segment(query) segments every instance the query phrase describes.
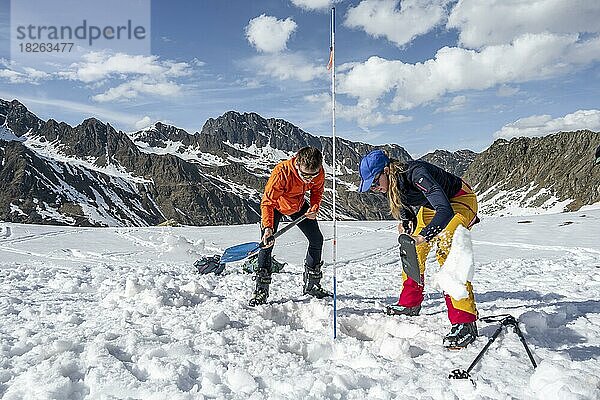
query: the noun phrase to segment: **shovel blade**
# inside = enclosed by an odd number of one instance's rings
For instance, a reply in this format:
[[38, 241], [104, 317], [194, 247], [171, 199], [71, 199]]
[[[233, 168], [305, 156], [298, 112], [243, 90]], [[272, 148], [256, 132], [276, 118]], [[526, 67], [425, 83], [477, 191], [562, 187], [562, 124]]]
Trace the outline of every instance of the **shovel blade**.
[[250, 242], [231, 247], [226, 249], [220, 260], [221, 263], [226, 263], [238, 261], [242, 260], [254, 254], [260, 250], [260, 242]]
[[422, 285], [420, 270], [418, 263], [418, 259], [416, 251], [415, 242], [413, 238], [406, 234], [400, 234], [398, 240], [400, 247], [400, 252], [402, 264], [403, 269], [407, 276], [413, 279], [417, 284]]

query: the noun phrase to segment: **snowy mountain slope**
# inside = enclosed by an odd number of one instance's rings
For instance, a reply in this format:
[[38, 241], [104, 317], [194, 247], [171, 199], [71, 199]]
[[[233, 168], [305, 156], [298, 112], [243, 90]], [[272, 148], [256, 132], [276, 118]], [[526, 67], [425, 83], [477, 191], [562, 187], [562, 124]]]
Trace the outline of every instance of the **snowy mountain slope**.
[[61, 223], [69, 225], [118, 225], [132, 223], [143, 226], [146, 220], [159, 220], [161, 212], [145, 200], [137, 185], [144, 187], [145, 182], [113, 167], [96, 167], [90, 163], [86, 164], [77, 159], [70, 162], [59, 157], [52, 157], [42, 152], [35, 152], [15, 140], [0, 147], [4, 158], [3, 167], [0, 171], [0, 180], [12, 183], [4, 186], [1, 197], [9, 203], [11, 209], [8, 215], [22, 215], [23, 220], [32, 223]]
[[257, 220], [258, 194], [255, 190], [235, 181], [225, 181], [221, 175], [199, 169], [194, 164], [172, 154], [154, 155], [143, 152], [123, 133], [91, 117], [76, 127], [50, 120], [45, 122], [38, 119], [17, 101], [9, 102], [0, 101], [0, 120], [18, 140], [0, 140], [0, 180], [3, 189], [0, 193], [0, 218], [19, 222], [79, 225], [140, 226], [156, 224], [167, 219], [173, 219], [186, 224], [205, 224], [247, 222]]
[[[238, 267], [229, 265], [223, 276], [199, 276], [192, 271], [191, 264], [200, 254], [214, 254], [231, 245], [257, 239], [258, 226], [183, 228], [81, 228], [0, 223], [0, 396], [4, 399], [194, 399], [333, 398], [362, 399], [420, 398], [447, 399], [597, 399], [600, 395], [600, 210], [529, 217], [487, 218], [474, 228], [475, 277], [473, 283], [481, 316], [508, 313], [520, 318], [522, 329], [540, 367], [534, 372], [515, 333], [503, 333], [473, 372], [475, 384], [445, 379], [453, 368], [467, 368], [497, 326], [479, 323], [481, 336], [473, 346], [461, 352], [444, 351], [440, 341], [449, 328], [441, 293], [429, 284], [421, 316], [413, 318], [384, 316], [383, 304], [396, 301], [400, 284], [399, 258], [395, 245], [395, 222], [338, 222], [338, 340], [332, 341], [332, 301], [318, 301], [301, 296], [301, 268], [305, 245], [300, 232], [294, 229], [277, 241], [275, 257], [289, 263], [281, 274], [274, 275], [271, 304], [252, 309], [245, 307], [254, 282]], [[324, 282], [331, 287], [331, 240], [326, 241]], [[430, 259], [426, 281], [438, 270]], [[331, 237], [331, 223], [322, 222], [326, 239]]]
[[487, 214], [523, 215], [534, 213], [560, 212], [564, 210], [576, 210], [583, 206], [600, 202], [600, 166], [594, 164], [594, 153], [600, 142], [600, 133], [586, 130], [571, 132], [561, 132], [543, 137], [528, 137], [514, 138], [509, 141], [502, 139], [496, 140], [488, 149], [477, 155], [463, 177], [474, 185], [481, 201], [480, 210]]

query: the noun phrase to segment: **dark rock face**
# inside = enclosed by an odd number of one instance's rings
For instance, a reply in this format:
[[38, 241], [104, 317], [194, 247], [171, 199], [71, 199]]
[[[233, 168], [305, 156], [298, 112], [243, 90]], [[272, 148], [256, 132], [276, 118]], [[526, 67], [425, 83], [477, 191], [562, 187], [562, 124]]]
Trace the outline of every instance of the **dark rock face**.
[[15, 100], [10, 102], [0, 99], [0, 125], [5, 125], [10, 127], [16, 136], [20, 137], [27, 133], [28, 131], [39, 128], [39, 125], [42, 121], [29, 111], [27, 109], [24, 105]]
[[15, 222], [45, 224], [54, 224], [58, 223], [83, 226], [98, 226], [109, 223], [113, 225], [127, 225], [159, 222], [160, 218], [160, 211], [141, 194], [136, 197], [132, 196], [135, 187], [125, 180], [120, 180], [92, 170], [84, 170], [66, 163], [62, 163], [41, 157], [21, 143], [14, 141], [0, 141], [0, 154], [2, 154], [2, 164], [0, 168], [0, 180], [3, 188], [0, 194], [1, 219]]
[[[254, 113], [248, 113], [240, 114], [231, 110], [217, 119], [209, 119], [202, 128], [202, 134], [218, 138], [222, 142], [238, 144], [248, 147], [254, 145], [261, 148], [267, 146], [287, 152], [295, 152], [299, 149], [306, 146], [313, 146], [323, 151], [324, 159], [331, 164], [332, 156], [332, 137], [315, 137], [303, 131], [299, 128], [281, 119], [265, 119]], [[338, 138], [336, 142], [337, 160], [344, 166], [357, 171], [361, 157], [377, 147], [375, 146], [358, 142], [352, 142]], [[376, 146], [386, 151], [390, 156], [403, 160], [413, 159], [403, 148], [397, 145]]]
[[544, 137], [528, 138], [515, 138], [509, 141], [502, 139], [497, 140], [486, 150], [478, 155], [469, 167], [464, 176], [467, 181], [473, 182], [484, 204], [496, 196], [495, 200], [488, 205], [488, 211], [502, 210], [503, 206], [510, 205], [514, 207], [539, 207], [544, 205], [548, 208], [559, 201], [565, 201], [567, 210], [576, 210], [587, 204], [592, 204], [600, 201], [600, 165], [594, 165], [594, 150], [600, 143], [600, 133], [585, 130], [573, 132], [563, 132]]
[[423, 160], [435, 165], [457, 176], [462, 177], [471, 163], [472, 163], [478, 153], [468, 150], [459, 150], [455, 152], [451, 152], [444, 150], [437, 150], [421, 157], [420, 160]]

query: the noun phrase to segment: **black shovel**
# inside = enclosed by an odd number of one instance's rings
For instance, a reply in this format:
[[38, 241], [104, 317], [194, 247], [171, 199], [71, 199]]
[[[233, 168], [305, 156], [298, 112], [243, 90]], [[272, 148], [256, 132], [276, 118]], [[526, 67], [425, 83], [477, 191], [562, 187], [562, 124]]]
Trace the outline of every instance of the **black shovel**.
[[412, 279], [420, 285], [422, 285], [421, 276], [416, 250], [415, 241], [410, 235], [404, 233], [399, 235], [398, 240], [400, 247], [400, 253], [403, 270], [406, 274], [406, 275]]

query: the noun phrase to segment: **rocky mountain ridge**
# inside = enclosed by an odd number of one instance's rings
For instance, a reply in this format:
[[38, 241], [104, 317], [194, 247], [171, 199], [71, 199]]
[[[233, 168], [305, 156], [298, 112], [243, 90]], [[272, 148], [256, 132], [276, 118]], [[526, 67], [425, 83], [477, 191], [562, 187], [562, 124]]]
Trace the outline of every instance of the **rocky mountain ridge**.
[[[291, 156], [297, 148], [310, 144], [322, 149], [327, 160], [331, 163], [331, 138], [317, 138], [280, 119], [264, 119], [257, 114], [229, 112], [218, 118], [208, 120], [201, 132], [193, 134], [169, 125], [156, 123], [151, 128], [127, 134], [92, 117], [75, 126], [53, 120], [42, 121], [17, 101], [0, 101], [0, 125], [6, 134], [0, 137], [0, 185], [0, 219], [4, 221], [98, 226], [105, 225], [153, 225], [169, 219], [192, 225], [251, 223], [259, 221], [259, 204], [263, 189], [270, 172], [277, 162]], [[360, 155], [372, 150], [375, 146], [338, 139], [338, 210], [345, 219], [387, 218], [385, 199], [381, 196], [361, 196], [355, 192], [356, 172]], [[383, 146], [392, 156], [410, 160], [410, 155], [399, 145]], [[322, 209], [325, 218], [331, 213], [331, 182]], [[333, 171], [331, 165], [325, 165], [330, 179]]]
[[446, 150], [435, 150], [434, 152], [426, 154], [420, 158], [420, 159], [441, 167], [447, 171], [459, 176], [463, 176], [469, 166], [478, 154], [470, 150], [459, 150], [455, 152], [450, 152]]
[[587, 130], [581, 130], [574, 132], [561, 132], [543, 137], [528, 137], [514, 138], [510, 140], [498, 139], [487, 149], [476, 156], [464, 175], [465, 180], [473, 183], [479, 197], [482, 211], [489, 214], [526, 213], [542, 210], [550, 210], [558, 212], [565, 210], [577, 210], [583, 206], [600, 202], [600, 165], [594, 164], [594, 150], [600, 143], [600, 133]]
[[[258, 222], [260, 213], [259, 203], [266, 180], [276, 163], [293, 155], [298, 148], [309, 145], [323, 149], [327, 179], [321, 217], [330, 219], [332, 206], [332, 137], [315, 137], [282, 119], [266, 119], [255, 113], [240, 113], [232, 111], [206, 121], [200, 132], [192, 134], [176, 127], [158, 122], [146, 129], [127, 134], [92, 117], [75, 126], [53, 120], [42, 121], [18, 101], [0, 101], [0, 220], [17, 222], [101, 226], [154, 225], [170, 219], [189, 225], [214, 225]], [[571, 175], [575, 180], [572, 185], [562, 183], [561, 175], [545, 170], [544, 166], [533, 168], [517, 162], [515, 158], [525, 156], [535, 158], [541, 150], [538, 162], [551, 158], [552, 148], [566, 149], [569, 135], [561, 140], [544, 139], [505, 142], [498, 141], [480, 155], [468, 150], [449, 152], [440, 149], [421, 158], [458, 175], [465, 173], [466, 179], [476, 186], [484, 201], [481, 208], [488, 212], [501, 212], [508, 200], [502, 193], [524, 188], [522, 180], [537, 182], [538, 192], [527, 191], [520, 204], [525, 208], [531, 196], [536, 195], [538, 206], [553, 207], [569, 200], [571, 209], [599, 201], [597, 195], [580, 196], [574, 191], [588, 188], [599, 172], [587, 171], [584, 161]], [[344, 219], [373, 219], [390, 218], [385, 196], [357, 194], [358, 164], [361, 156], [375, 148], [371, 145], [337, 138], [337, 172], [338, 216]], [[597, 133], [574, 134], [582, 143], [569, 154], [568, 160], [582, 160], [589, 146], [597, 145]], [[378, 146], [396, 158], [407, 161], [412, 157], [399, 145]], [[527, 176], [517, 179], [505, 172], [512, 168]], [[544, 193], [548, 193], [548, 199], [541, 203]]]

